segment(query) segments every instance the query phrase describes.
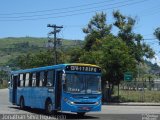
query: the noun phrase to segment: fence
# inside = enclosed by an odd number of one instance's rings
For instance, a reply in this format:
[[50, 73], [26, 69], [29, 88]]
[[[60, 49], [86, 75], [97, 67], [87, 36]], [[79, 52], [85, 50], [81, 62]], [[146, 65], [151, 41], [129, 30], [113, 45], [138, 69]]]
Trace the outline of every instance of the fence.
[[118, 96], [118, 98], [120, 102], [160, 102], [160, 81], [135, 81], [127, 82], [123, 81], [119, 86], [119, 93], [118, 91], [118, 87], [115, 87], [114, 92], [113, 98]]

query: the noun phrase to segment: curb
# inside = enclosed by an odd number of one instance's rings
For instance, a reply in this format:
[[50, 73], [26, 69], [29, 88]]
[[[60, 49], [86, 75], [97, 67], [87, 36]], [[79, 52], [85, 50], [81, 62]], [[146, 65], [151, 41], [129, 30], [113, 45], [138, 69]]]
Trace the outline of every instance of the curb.
[[160, 106], [160, 103], [104, 103], [101, 105], [111, 105], [124, 106]]

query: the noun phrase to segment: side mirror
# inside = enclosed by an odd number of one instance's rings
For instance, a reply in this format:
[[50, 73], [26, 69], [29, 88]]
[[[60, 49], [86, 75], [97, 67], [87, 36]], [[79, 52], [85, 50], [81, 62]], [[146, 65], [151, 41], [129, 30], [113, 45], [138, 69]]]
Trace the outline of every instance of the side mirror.
[[63, 72], [62, 77], [63, 89], [66, 90], [66, 74], [64, 73]]
[[9, 80], [8, 84], [8, 88], [10, 88], [10, 84], [11, 84]]

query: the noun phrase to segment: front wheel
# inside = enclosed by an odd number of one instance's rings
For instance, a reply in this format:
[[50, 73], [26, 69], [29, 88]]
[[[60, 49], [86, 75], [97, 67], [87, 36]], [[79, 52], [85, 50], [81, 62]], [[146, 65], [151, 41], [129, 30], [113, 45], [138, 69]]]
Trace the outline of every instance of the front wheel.
[[84, 116], [85, 114], [85, 112], [77, 112], [77, 115], [80, 116]]
[[47, 114], [51, 115], [53, 112], [53, 108], [52, 110], [53, 106], [51, 101], [47, 101], [46, 104], [45, 108], [46, 114]]

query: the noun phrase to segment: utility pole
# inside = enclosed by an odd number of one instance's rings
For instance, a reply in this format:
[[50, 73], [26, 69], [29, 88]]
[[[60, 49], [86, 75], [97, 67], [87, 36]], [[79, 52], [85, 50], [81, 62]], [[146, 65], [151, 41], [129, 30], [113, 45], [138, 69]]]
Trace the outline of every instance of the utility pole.
[[60, 32], [62, 30], [60, 29], [64, 27], [62, 26], [60, 26], [48, 24], [47, 27], [49, 27], [53, 28], [53, 32], [52, 30], [49, 34], [50, 35], [54, 34], [54, 43], [53, 41], [54, 45], [54, 64], [57, 64], [57, 39], [58, 41], [56, 34]]

